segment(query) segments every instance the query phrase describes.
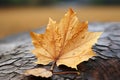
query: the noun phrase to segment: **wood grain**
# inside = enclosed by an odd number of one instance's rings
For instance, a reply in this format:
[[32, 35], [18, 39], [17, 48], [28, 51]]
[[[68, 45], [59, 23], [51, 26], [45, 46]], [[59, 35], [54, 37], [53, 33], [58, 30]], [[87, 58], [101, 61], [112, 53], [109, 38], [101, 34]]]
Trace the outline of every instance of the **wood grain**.
[[[87, 64], [84, 64], [82, 68], [78, 67], [79, 70], [84, 73], [78, 76], [72, 74], [64, 75], [55, 75], [52, 77], [47, 80], [53, 79], [51, 80], [66, 80], [64, 79], [71, 80], [77, 79], [80, 80], [86, 80], [86, 78], [88, 78], [87, 80], [94, 80], [92, 79], [99, 80], [113, 80], [114, 78], [117, 80], [119, 80], [120, 76], [119, 70], [120, 70], [120, 50], [120, 33], [119, 35], [120, 27], [120, 23], [92, 23], [90, 24], [89, 25], [89, 30], [94, 31], [94, 30], [97, 31], [104, 30], [104, 32], [103, 34], [96, 45], [94, 45], [93, 50], [97, 53], [100, 58], [92, 59], [89, 60]], [[0, 80], [37, 80], [41, 79], [40, 77], [36, 78], [38, 77], [31, 76], [27, 77], [23, 75], [24, 71], [30, 69], [34, 68], [38, 66], [34, 63], [36, 60], [35, 56], [29, 51], [33, 49], [33, 46], [28, 32], [20, 34], [11, 36], [2, 40], [0, 40]], [[42, 28], [38, 30], [35, 31], [41, 33], [45, 32], [44, 31], [44, 28]], [[110, 71], [110, 74], [107, 73], [107, 71]], [[70, 69], [68, 68], [62, 67], [65, 69]], [[87, 69], [90, 68], [89, 70]], [[87, 65], [88, 64], [90, 65]], [[99, 68], [101, 69], [98, 69]], [[100, 77], [102, 78], [99, 78]]]

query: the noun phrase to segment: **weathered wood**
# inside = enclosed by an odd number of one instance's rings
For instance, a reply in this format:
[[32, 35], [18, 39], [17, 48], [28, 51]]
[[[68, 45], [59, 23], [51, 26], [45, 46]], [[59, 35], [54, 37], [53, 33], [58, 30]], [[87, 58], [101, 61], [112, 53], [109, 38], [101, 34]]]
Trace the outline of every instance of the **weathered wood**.
[[82, 77], [77, 79], [80, 80], [120, 80], [120, 58], [112, 58], [104, 59], [99, 57], [95, 57], [96, 59], [95, 60], [91, 59], [89, 59], [89, 60], [82, 63], [77, 66], [79, 71], [80, 71], [82, 75], [80, 76]]
[[[35, 55], [31, 54], [30, 50], [34, 49], [33, 48], [33, 44], [32, 46], [30, 35], [29, 37], [29, 32], [25, 32], [27, 33], [23, 33], [16, 35], [5, 38], [7, 39], [0, 40], [0, 80], [30, 80], [30, 76], [29, 78], [22, 75], [25, 70], [33, 68], [37, 66], [34, 62], [36, 61]], [[89, 30], [92, 31], [105, 31], [101, 37], [98, 42], [94, 47], [93, 45], [93, 50], [98, 53], [98, 56], [100, 56], [104, 58], [113, 57], [115, 57], [120, 58], [120, 23], [93, 23], [89, 24]], [[51, 78], [51, 79], [55, 80], [59, 79], [60, 80], [69, 79], [67, 80], [74, 79], [75, 79], [75, 76], [71, 77], [70, 76], [72, 75], [68, 75], [66, 78], [66, 75], [60, 75], [62, 76], [56, 75]], [[40, 33], [44, 32], [44, 28], [43, 28], [39, 30], [36, 31]], [[32, 79], [33, 80], [38, 80], [34, 77], [35, 78], [31, 77]]]

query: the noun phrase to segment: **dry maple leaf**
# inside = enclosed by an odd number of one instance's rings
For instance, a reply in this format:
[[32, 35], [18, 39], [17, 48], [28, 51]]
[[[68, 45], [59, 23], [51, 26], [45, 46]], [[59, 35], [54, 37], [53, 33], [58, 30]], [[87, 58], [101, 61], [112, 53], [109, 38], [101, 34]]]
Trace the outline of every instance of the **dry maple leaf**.
[[63, 64], [73, 68], [76, 68], [76, 65], [82, 62], [87, 60], [96, 54], [91, 50], [91, 48], [94, 43], [95, 43], [101, 34], [101, 32], [88, 32], [88, 22], [86, 21], [84, 22], [80, 22], [76, 16], [76, 13], [71, 9], [69, 9], [69, 10], [61, 20], [59, 23], [57, 23], [50, 18], [49, 21], [49, 25], [48, 23], [47, 28], [44, 34], [39, 34], [31, 32], [32, 41], [35, 47], [36, 48], [32, 51], [36, 56], [38, 60], [36, 63], [39, 64], [43, 64], [45, 65], [51, 62], [55, 61], [58, 67], [60, 65]]
[[46, 77], [47, 78], [52, 76], [52, 72], [46, 69], [42, 68], [34, 68], [36, 69], [27, 70], [24, 74], [28, 76], [28, 75], [32, 75], [37, 76]]

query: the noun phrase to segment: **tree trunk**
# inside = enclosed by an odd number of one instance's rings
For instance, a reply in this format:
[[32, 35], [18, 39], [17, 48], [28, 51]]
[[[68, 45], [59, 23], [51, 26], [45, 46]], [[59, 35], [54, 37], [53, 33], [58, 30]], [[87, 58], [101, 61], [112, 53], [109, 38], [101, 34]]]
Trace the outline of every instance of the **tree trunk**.
[[[81, 73], [79, 76], [66, 75], [68, 76], [64, 75], [58, 76], [60, 75], [55, 75], [47, 80], [53, 79], [51, 80], [65, 80], [65, 79], [69, 80], [73, 79], [84, 80], [113, 80], [113, 79], [117, 80], [119, 80], [114, 78], [120, 78], [120, 67], [119, 69], [120, 63], [120, 23], [90, 23], [89, 26], [89, 30], [92, 31], [104, 31], [103, 34], [98, 41], [93, 47], [93, 50], [97, 53], [99, 57], [94, 57], [87, 62], [84, 62], [78, 65], [78, 70], [83, 73]], [[34, 48], [31, 42], [31, 39], [29, 35], [29, 32], [24, 32], [26, 33], [20, 33], [20, 34], [8, 37], [2, 40], [0, 40], [0, 80], [40, 80], [40, 76], [39, 79], [37, 77], [29, 76], [27, 77], [23, 75], [24, 71], [30, 69], [37, 67], [38, 66], [34, 63], [36, 60], [35, 56], [32, 54], [30, 50], [31, 50]], [[43, 28], [38, 31], [35, 32], [42, 33], [43, 33], [45, 28]], [[100, 67], [104, 67], [100, 69], [102, 71], [98, 71]], [[110, 71], [110, 74], [104, 72], [108, 72], [106, 71]], [[103, 60], [106, 59], [108, 60]], [[91, 61], [92, 60], [94, 61]], [[96, 61], [98, 62], [95, 62]], [[92, 67], [94, 68], [91, 68]], [[106, 75], [103, 75], [104, 74]], [[112, 78], [111, 77], [112, 75]], [[99, 78], [100, 77], [102, 78]], [[109, 77], [111, 78], [108, 78]]]

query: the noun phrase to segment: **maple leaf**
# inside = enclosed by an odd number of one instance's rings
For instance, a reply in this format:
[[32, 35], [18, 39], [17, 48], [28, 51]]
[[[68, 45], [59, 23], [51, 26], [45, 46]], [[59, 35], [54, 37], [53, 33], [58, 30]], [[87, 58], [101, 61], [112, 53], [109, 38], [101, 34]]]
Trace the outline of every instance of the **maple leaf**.
[[47, 28], [44, 34], [39, 34], [32, 32], [31, 33], [32, 41], [35, 47], [35, 49], [31, 52], [36, 55], [37, 59], [38, 59], [36, 63], [45, 65], [51, 62], [56, 62], [57, 66], [63, 64], [70, 67], [75, 68], [76, 68], [76, 65], [82, 62], [87, 60], [93, 56], [95, 56], [95, 54], [92, 50], [91, 48], [92, 46], [97, 40], [101, 34], [101, 32], [88, 32], [88, 23], [87, 21], [83, 22], [80, 22], [76, 16], [76, 13], [71, 9], [69, 9], [69, 10], [61, 20], [59, 23], [57, 23], [50, 18], [48, 23]]

